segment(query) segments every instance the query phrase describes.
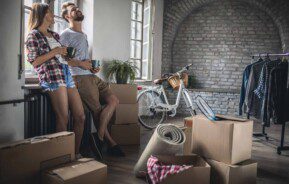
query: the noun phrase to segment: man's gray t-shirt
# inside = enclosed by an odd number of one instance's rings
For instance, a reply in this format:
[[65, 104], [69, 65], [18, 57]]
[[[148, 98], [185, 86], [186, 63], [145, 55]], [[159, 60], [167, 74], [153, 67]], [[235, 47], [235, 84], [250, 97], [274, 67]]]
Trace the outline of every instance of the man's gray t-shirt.
[[[90, 59], [88, 49], [89, 51], [89, 48], [86, 34], [78, 32], [75, 31], [69, 28], [67, 28], [61, 33], [60, 38], [60, 42], [63, 46], [70, 47], [74, 47], [76, 50], [76, 54], [74, 59], [82, 61]], [[72, 76], [77, 75], [89, 75], [93, 74], [88, 70], [85, 70], [79, 67], [73, 67], [69, 66], [71, 71]]]

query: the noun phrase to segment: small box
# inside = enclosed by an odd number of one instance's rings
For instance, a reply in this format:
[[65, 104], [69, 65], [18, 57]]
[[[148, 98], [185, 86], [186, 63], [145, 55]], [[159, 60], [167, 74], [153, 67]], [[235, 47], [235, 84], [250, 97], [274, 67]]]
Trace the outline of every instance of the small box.
[[87, 184], [106, 184], [107, 182], [107, 167], [106, 165], [96, 161], [92, 159], [84, 158], [83, 158], [74, 162], [60, 166], [57, 167], [46, 171], [42, 173], [42, 184], [82, 184], [80, 183]]
[[71, 162], [75, 157], [75, 138], [73, 132], [62, 132], [58, 133], [42, 136], [32, 138], [6, 144], [0, 145], [0, 183], [27, 184], [39, 184], [41, 171], [50, 168], [54, 167], [60, 164]]
[[137, 124], [125, 124], [121, 125], [112, 125], [111, 128], [111, 135], [114, 140], [120, 145], [139, 145], [140, 143], [140, 126]]
[[247, 160], [251, 158], [252, 143], [253, 125], [253, 121], [234, 118], [223, 116], [218, 116], [223, 119], [219, 121], [212, 121], [202, 115], [193, 116], [193, 120], [192, 147], [193, 145], [192, 152], [204, 157], [208, 158], [229, 164], [235, 164]]
[[138, 123], [138, 103], [134, 104], [119, 104], [116, 108], [115, 114], [113, 118], [114, 122], [114, 124], [129, 124]]
[[114, 94], [116, 95], [118, 99], [120, 104], [136, 104], [137, 102], [137, 85], [135, 84], [110, 84], [110, 88], [113, 93]]
[[199, 156], [195, 155], [175, 156], [168, 156], [159, 155], [155, 156], [159, 159], [159, 161], [165, 164], [170, 165], [193, 165], [193, 167], [187, 169], [177, 174], [172, 175], [168, 175], [162, 182], [159, 183], [164, 184], [175, 184], [179, 183], [184, 184], [189, 184], [193, 183], [200, 184], [209, 184], [210, 182], [210, 171], [211, 167], [210, 166], [204, 159]]
[[220, 162], [208, 159], [205, 160], [210, 164], [211, 168], [211, 184], [256, 184], [257, 172], [257, 164], [255, 161], [249, 160], [240, 163], [235, 165], [230, 165]]
[[188, 117], [184, 118], [184, 128], [185, 126], [184, 132], [186, 136], [186, 140], [184, 144], [183, 154], [185, 155], [189, 155], [191, 154], [192, 146], [192, 132], [193, 118], [191, 117]]

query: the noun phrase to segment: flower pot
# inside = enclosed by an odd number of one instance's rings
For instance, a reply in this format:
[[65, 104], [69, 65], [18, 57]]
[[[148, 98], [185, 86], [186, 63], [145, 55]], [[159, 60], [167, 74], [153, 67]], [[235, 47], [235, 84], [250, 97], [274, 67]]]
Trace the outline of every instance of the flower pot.
[[128, 74], [120, 75], [120, 73], [116, 73], [115, 77], [117, 85], [118, 84], [127, 84], [129, 78]]

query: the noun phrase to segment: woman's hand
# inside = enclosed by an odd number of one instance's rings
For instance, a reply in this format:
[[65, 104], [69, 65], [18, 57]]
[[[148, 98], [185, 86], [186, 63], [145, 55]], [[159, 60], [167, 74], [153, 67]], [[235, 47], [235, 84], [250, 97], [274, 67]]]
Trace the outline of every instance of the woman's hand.
[[79, 66], [83, 69], [87, 70], [91, 70], [92, 69], [92, 65], [91, 60], [84, 60], [86, 61], [81, 61], [79, 62]]
[[91, 71], [91, 73], [95, 74], [99, 72], [100, 71], [100, 67], [95, 67], [97, 68], [93, 68], [89, 71]]
[[65, 47], [57, 47], [52, 50], [53, 51], [55, 55], [59, 55], [57, 54], [64, 56], [68, 55], [67, 54], [67, 48]]

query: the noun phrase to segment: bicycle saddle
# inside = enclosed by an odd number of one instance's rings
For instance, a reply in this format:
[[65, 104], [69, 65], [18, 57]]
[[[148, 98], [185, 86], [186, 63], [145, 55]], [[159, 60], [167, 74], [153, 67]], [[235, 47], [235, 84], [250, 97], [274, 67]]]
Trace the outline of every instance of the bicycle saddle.
[[163, 82], [163, 80], [161, 79], [156, 79], [152, 82], [157, 85], [161, 85]]

